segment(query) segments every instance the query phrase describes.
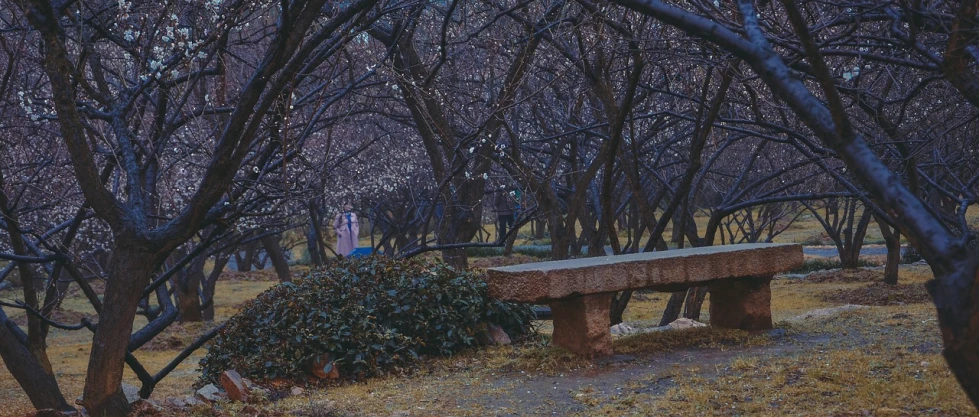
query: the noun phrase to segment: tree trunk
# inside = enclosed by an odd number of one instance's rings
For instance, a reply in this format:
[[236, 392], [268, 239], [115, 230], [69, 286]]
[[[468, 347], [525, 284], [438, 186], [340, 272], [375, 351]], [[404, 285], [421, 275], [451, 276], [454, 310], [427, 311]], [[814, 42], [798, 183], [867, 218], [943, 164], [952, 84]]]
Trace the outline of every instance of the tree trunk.
[[186, 270], [179, 273], [174, 286], [174, 292], [177, 298], [177, 305], [179, 313], [179, 322], [183, 323], [194, 322], [202, 322], [203, 318], [199, 290], [201, 282], [204, 276], [203, 271], [203, 256], [199, 256], [200, 262], [196, 259], [189, 264]]
[[506, 241], [504, 245], [503, 255], [508, 257], [512, 256], [513, 252], [513, 248], [515, 241], [517, 237], [517, 233], [515, 231]]
[[253, 241], [244, 245], [244, 252], [243, 256], [236, 250], [235, 254], [237, 270], [240, 272], [250, 272], [253, 264], [256, 253], [257, 243]]
[[[25, 256], [29, 254], [22, 232], [17, 212], [11, 207], [11, 203], [5, 191], [5, 181], [2, 171], [0, 171], [0, 213], [7, 224], [7, 231], [10, 241], [10, 246], [14, 249], [14, 253], [21, 256]], [[26, 346], [43, 370], [50, 375], [55, 375], [46, 352], [46, 343], [47, 331], [46, 326], [38, 317], [28, 314], [27, 319], [28, 328]], [[17, 267], [22, 286], [24, 302], [35, 311], [45, 311], [39, 304], [39, 290], [44, 291], [43, 280], [35, 279], [32, 265], [26, 262], [16, 262]]]
[[202, 302], [207, 306], [203, 308], [202, 317], [204, 321], [214, 321], [214, 305], [213, 300], [215, 293], [216, 283], [227, 263], [230, 258], [229, 254], [222, 252], [216, 254], [213, 268], [204, 281], [202, 287]]
[[278, 276], [280, 282], [292, 282], [288, 263], [286, 259], [279, 243], [280, 239], [280, 235], [266, 235], [261, 238], [261, 241], [267, 253]]
[[140, 296], [150, 278], [155, 267], [161, 260], [158, 255], [134, 241], [121, 240], [117, 235], [109, 268], [109, 275], [104, 296], [103, 308], [93, 340], [84, 390], [83, 403], [91, 416], [126, 416], [130, 407], [121, 389], [121, 383], [128, 343], [133, 327], [133, 322]]
[[[950, 292], [962, 291], [968, 293], [973, 301], [979, 298], [979, 261], [973, 249], [971, 256], [962, 253], [958, 265], [953, 264], [955, 268], [943, 276], [933, 267], [935, 279], [926, 284], [937, 308], [939, 326], [942, 333], [944, 345], [943, 355], [948, 363], [950, 369], [975, 407], [979, 408], [979, 305], [974, 302], [964, 306], [958, 304]], [[968, 284], [967, 288], [949, 288], [958, 286], [950, 283], [963, 283], [965, 280]]]
[[899, 276], [899, 267], [901, 259], [901, 245], [900, 241], [901, 235], [899, 229], [892, 229], [890, 225], [881, 217], [875, 215], [874, 217], [879, 227], [887, 249], [887, 255], [884, 274], [884, 282], [891, 285], [897, 285]]
[[681, 291], [673, 292], [664, 311], [663, 315], [659, 324], [659, 326], [665, 326], [679, 318], [687, 291]]
[[633, 291], [631, 290], [625, 290], [613, 297], [610, 309], [610, 325], [614, 326], [623, 322], [623, 314], [631, 298]]
[[307, 248], [310, 263], [315, 266], [323, 265], [323, 260], [320, 255], [321, 249], [319, 246], [318, 230], [319, 223], [315, 203], [311, 201], [308, 203], [309, 221], [306, 232]]
[[54, 376], [50, 375], [29, 351], [25, 345], [26, 339], [22, 333], [19, 338], [13, 329], [17, 326], [0, 310], [0, 355], [9, 371], [24, 390], [35, 409], [52, 409], [62, 411], [75, 411], [67, 402], [61, 392]]
[[[872, 211], [865, 207], [860, 217], [855, 229], [850, 229], [845, 232], [845, 241], [844, 250], [841, 254], [841, 263], [843, 269], [854, 269], [859, 267], [859, 257], [869, 224], [872, 217]], [[855, 202], [850, 204], [856, 204]]]
[[707, 286], [702, 286], [700, 287], [692, 287], [687, 290], [686, 300], [683, 317], [693, 320], [700, 320], [700, 315], [703, 303], [708, 290]]
[[441, 251], [443, 260], [446, 264], [459, 271], [465, 271], [468, 267], [468, 258], [465, 249], [461, 248], [455, 248], [453, 249], [445, 249]]

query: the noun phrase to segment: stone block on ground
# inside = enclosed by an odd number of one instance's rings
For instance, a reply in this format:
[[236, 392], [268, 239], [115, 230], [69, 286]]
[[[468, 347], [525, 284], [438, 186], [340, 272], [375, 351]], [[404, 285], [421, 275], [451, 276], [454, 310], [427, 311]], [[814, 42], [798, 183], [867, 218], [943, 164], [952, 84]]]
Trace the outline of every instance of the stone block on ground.
[[605, 356], [612, 354], [612, 344], [609, 313], [612, 293], [601, 294], [584, 296], [551, 302], [551, 307], [554, 318], [553, 343], [575, 353], [589, 358]]
[[670, 329], [677, 330], [695, 328], [703, 327], [707, 327], [708, 325], [691, 319], [685, 318], [680, 318], [670, 323], [666, 326]]
[[488, 345], [499, 346], [505, 345], [509, 345], [512, 343], [511, 339], [501, 326], [491, 323], [490, 322], [487, 326]]
[[206, 402], [217, 402], [226, 399], [226, 394], [223, 392], [213, 384], [209, 384], [197, 390], [195, 396], [197, 398]]
[[141, 399], [139, 394], [140, 388], [126, 383], [122, 383], [121, 388], [129, 404], [132, 404]]
[[620, 323], [611, 327], [610, 331], [613, 336], [626, 336], [639, 333], [641, 332], [641, 330], [629, 325], [624, 323]]
[[795, 244], [737, 244], [622, 255], [541, 262], [487, 269], [485, 279], [491, 296], [506, 301], [544, 303], [577, 296], [612, 292], [630, 289], [648, 288], [658, 291], [673, 291], [736, 277], [767, 276], [793, 269], [803, 264], [802, 246]]
[[251, 393], [240, 374], [234, 370], [227, 370], [221, 373], [219, 380], [229, 399], [234, 401], [245, 402], [249, 401], [249, 398]]
[[167, 398], [163, 403], [168, 407], [174, 408], [180, 410], [181, 410], [203, 404], [201, 400], [192, 395], [187, 395], [187, 396]]
[[848, 304], [847, 305], [813, 310], [787, 320], [787, 321], [796, 323], [837, 316], [845, 312], [866, 308], [869, 306]]
[[713, 283], [709, 286], [710, 296], [710, 324], [715, 327], [746, 330], [750, 331], [759, 330], [768, 330], [773, 328], [771, 313], [771, 296], [770, 283], [772, 275], [767, 276], [749, 277], [719, 281]]

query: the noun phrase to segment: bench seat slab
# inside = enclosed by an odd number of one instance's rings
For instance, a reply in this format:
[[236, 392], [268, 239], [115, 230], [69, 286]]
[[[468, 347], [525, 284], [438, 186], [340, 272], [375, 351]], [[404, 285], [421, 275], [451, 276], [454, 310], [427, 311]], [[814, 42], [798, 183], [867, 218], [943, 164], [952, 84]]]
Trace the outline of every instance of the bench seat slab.
[[711, 326], [716, 327], [747, 330], [768, 330], [773, 328], [771, 313], [771, 296], [770, 283], [772, 275], [749, 277], [714, 282], [709, 285], [710, 299], [709, 309]]
[[590, 358], [612, 355], [612, 340], [610, 330], [610, 305], [614, 293], [601, 293], [554, 301], [550, 303], [553, 320], [553, 343], [582, 356]]

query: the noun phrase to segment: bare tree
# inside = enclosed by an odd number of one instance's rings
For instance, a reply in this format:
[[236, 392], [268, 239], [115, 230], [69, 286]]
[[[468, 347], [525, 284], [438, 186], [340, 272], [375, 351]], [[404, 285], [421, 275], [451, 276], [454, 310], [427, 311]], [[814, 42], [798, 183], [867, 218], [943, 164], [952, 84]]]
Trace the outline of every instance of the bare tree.
[[[759, 12], [751, 0], [738, 1], [739, 27], [733, 29], [699, 14], [672, 6], [664, 2], [645, 0], [623, 1], [619, 2], [725, 49], [744, 60], [769, 87], [774, 95], [789, 105], [795, 114], [827, 146], [835, 151], [877, 204], [887, 211], [932, 267], [936, 278], [927, 285], [936, 305], [945, 345], [944, 355], [951, 369], [974, 404], [979, 404], [979, 329], [974, 328], [978, 310], [974, 299], [979, 288], [976, 284], [979, 262], [972, 233], [956, 234], [877, 157], [862, 134], [855, 130], [841, 98], [838, 86], [827, 65], [820, 47], [813, 39], [809, 26], [799, 8], [789, 1], [781, 4], [804, 51], [816, 87], [816, 94], [795, 75], [781, 55], [775, 51], [760, 22]], [[946, 45], [947, 65], [954, 66], [970, 59], [964, 56], [973, 35], [970, 31], [958, 31], [949, 37]], [[958, 27], [975, 20], [976, 5], [972, 2], [962, 2], [961, 7], [950, 10]], [[964, 82], [958, 74], [949, 79], [967, 99], [975, 99], [971, 82]]]
[[[376, 1], [364, 0], [334, 6], [322, 1], [274, 4], [235, 2], [192, 5], [109, 3], [98, 6], [87, 3], [52, 3], [39, 0], [16, 3], [37, 34], [60, 134], [86, 201], [112, 231], [113, 239], [106, 291], [95, 333], [83, 401], [90, 414], [123, 416], [129, 408], [119, 388], [134, 316], [148, 280], [172, 251], [209, 225], [221, 223], [228, 213], [242, 209], [237, 198], [250, 191], [233, 186], [238, 181], [263, 174], [262, 158], [275, 141], [260, 133], [284, 95], [314, 69], [334, 57], [337, 51], [375, 18]], [[184, 168], [200, 172], [199, 182], [181, 185], [187, 192], [186, 199], [159, 204], [159, 170]], [[104, 151], [119, 164], [123, 188], [104, 187], [99, 175], [99, 164], [105, 161]], [[200, 134], [196, 147], [208, 151], [183, 153], [176, 144], [194, 143], [191, 135]], [[209, 129], [210, 115], [225, 114]]]

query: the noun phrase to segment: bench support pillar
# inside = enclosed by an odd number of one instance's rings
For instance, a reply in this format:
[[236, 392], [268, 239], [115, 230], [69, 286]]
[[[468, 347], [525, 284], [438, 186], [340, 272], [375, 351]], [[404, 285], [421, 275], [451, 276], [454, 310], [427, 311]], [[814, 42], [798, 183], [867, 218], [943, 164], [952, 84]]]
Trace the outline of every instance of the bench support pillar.
[[771, 296], [770, 283], [772, 275], [723, 280], [715, 282], [709, 285], [710, 297], [710, 324], [714, 327], [728, 328], [746, 330], [768, 330], [773, 328], [771, 313]]
[[602, 293], [577, 297], [550, 302], [553, 319], [553, 342], [557, 345], [569, 350], [577, 354], [591, 358], [612, 355], [612, 340], [610, 330], [610, 305], [614, 293]]

